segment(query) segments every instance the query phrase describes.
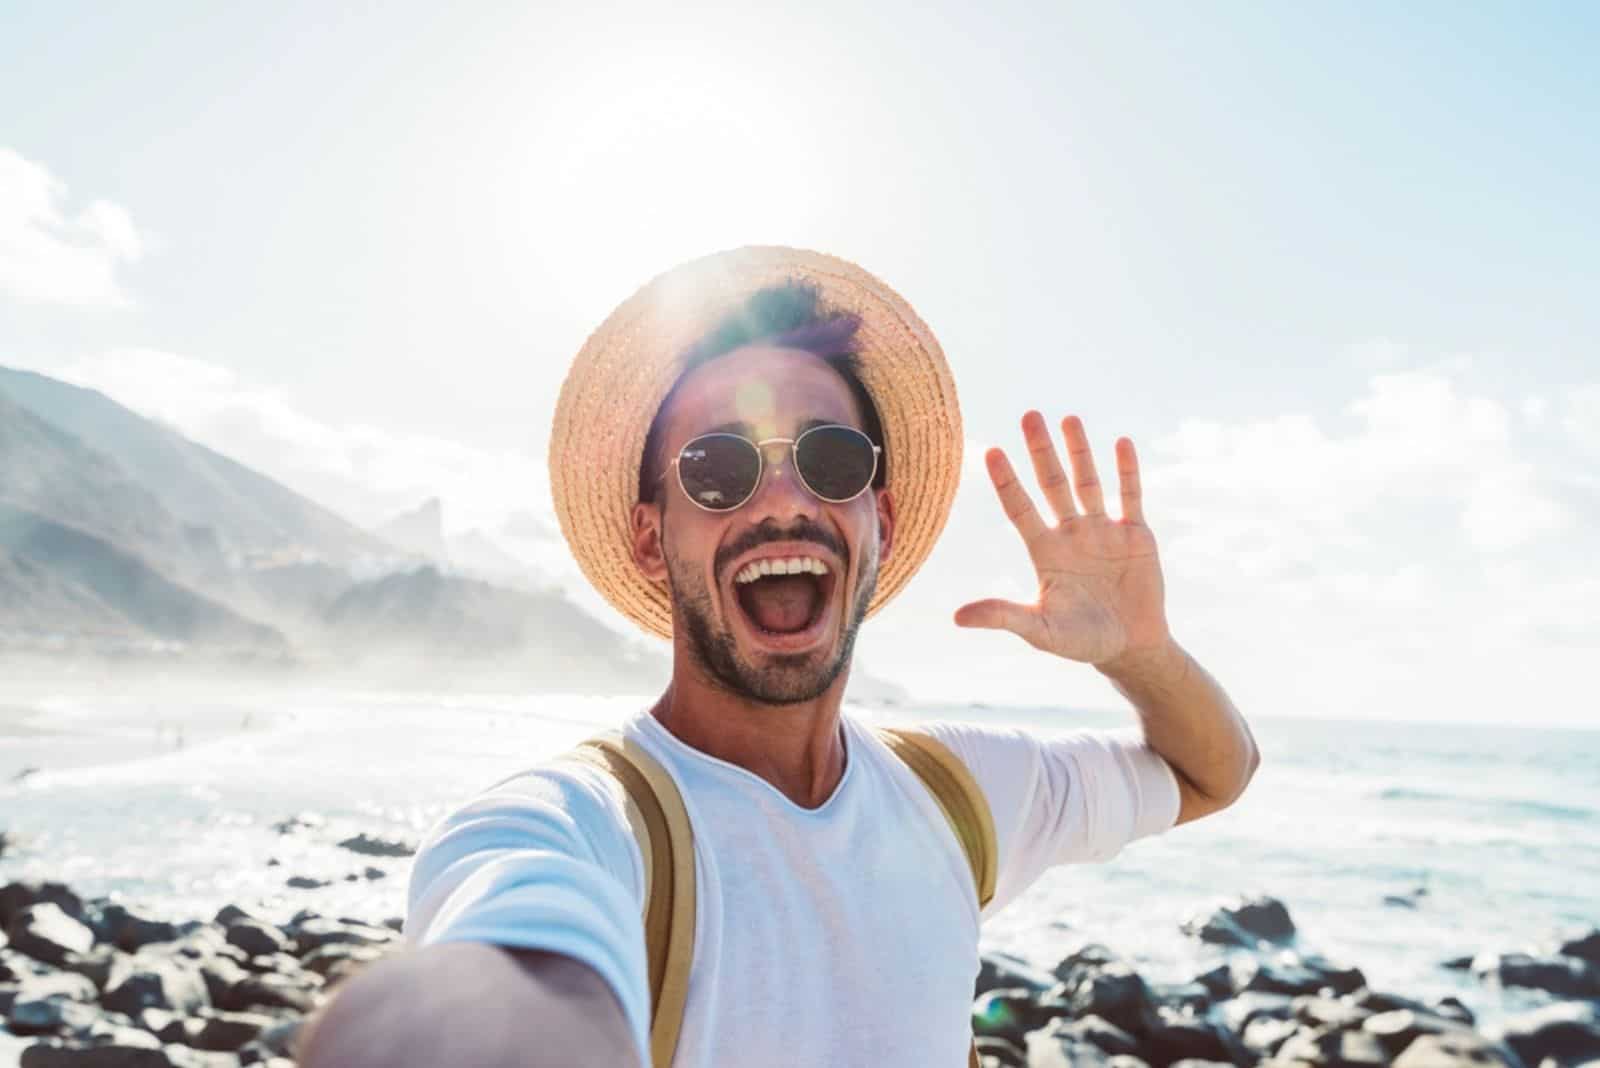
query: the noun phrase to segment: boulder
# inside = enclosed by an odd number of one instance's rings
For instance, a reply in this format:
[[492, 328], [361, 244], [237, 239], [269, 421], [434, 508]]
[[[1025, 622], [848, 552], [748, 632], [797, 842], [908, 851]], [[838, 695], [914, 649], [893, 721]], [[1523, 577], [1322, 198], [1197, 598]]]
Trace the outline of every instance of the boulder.
[[1254, 1064], [1255, 1058], [1234, 1033], [1219, 1024], [1206, 1020], [1180, 1016], [1168, 1010], [1160, 1013], [1160, 1021], [1141, 1042], [1139, 1054], [1155, 1068], [1167, 1068], [1173, 1063], [1187, 1059], [1199, 1059], [1241, 1065]]
[[986, 1036], [980, 1036], [975, 1040], [981, 1068], [1027, 1068], [1026, 1055], [1022, 1048], [1007, 1040]]
[[1563, 956], [1576, 957], [1594, 965], [1600, 965], [1600, 928], [1595, 928], [1584, 934], [1564, 940], [1559, 946], [1558, 953]]
[[321, 947], [334, 943], [373, 946], [385, 946], [399, 942], [398, 936], [387, 928], [356, 922], [313, 917], [290, 927], [295, 952], [303, 955]]
[[307, 876], [296, 875], [289, 877], [286, 881], [286, 886], [299, 889], [317, 889], [331, 885], [330, 880], [322, 880]]
[[1362, 1030], [1371, 1035], [1393, 1056], [1405, 1050], [1420, 1036], [1445, 1034], [1470, 1029], [1460, 1022], [1429, 1013], [1406, 1008], [1371, 1014], [1361, 1023]]
[[266, 1028], [273, 1026], [277, 1021], [275, 1017], [261, 1013], [235, 1012], [212, 1010], [205, 1013], [201, 1018], [202, 1025], [192, 1045], [202, 1050], [219, 1051], [235, 1051], [258, 1038]]
[[1600, 1007], [1593, 1003], [1570, 1001], [1545, 1006], [1508, 1018], [1499, 1029], [1499, 1036], [1529, 1065], [1537, 1065], [1549, 1058], [1563, 1064], [1576, 1064], [1600, 1058]]
[[373, 836], [363, 832], [355, 836], [341, 840], [338, 845], [359, 854], [386, 857], [407, 857], [415, 854], [416, 847], [404, 841]]
[[41, 901], [21, 907], [11, 918], [6, 928], [11, 945], [16, 950], [37, 960], [59, 966], [71, 955], [87, 952], [94, 944], [93, 932], [85, 923], [64, 911], [57, 902]]
[[101, 1001], [105, 1007], [135, 1017], [145, 1008], [160, 1008], [179, 1013], [192, 1014], [210, 1005], [208, 988], [200, 968], [175, 958], [137, 955], [119, 961], [113, 972]]
[[1515, 1053], [1499, 1046], [1468, 1028], [1439, 1034], [1424, 1034], [1415, 1039], [1393, 1062], [1393, 1068], [1525, 1068]]
[[979, 971], [975, 986], [974, 997], [991, 990], [1003, 988], [1013, 989], [1022, 988], [1041, 993], [1052, 985], [1052, 979], [1021, 958], [998, 952], [989, 952], [981, 955]]
[[151, 919], [136, 915], [120, 904], [108, 904], [93, 917], [99, 941], [111, 943], [123, 950], [133, 952], [147, 945], [173, 941], [179, 938], [181, 933], [179, 926], [170, 922]]
[[8, 928], [13, 918], [24, 909], [32, 905], [44, 903], [54, 904], [68, 915], [80, 921], [84, 919], [85, 911], [83, 902], [65, 883], [29, 880], [10, 883], [0, 887], [0, 927]]
[[1098, 1016], [1136, 1036], [1147, 1035], [1160, 1021], [1151, 991], [1141, 976], [1125, 963], [1117, 961], [1105, 965], [1081, 978], [1070, 990], [1059, 988], [1075, 1017]]
[[1299, 1023], [1292, 1019], [1261, 1015], [1252, 1019], [1239, 1034], [1241, 1042], [1252, 1054], [1262, 1058], [1273, 1056], [1284, 1043], [1300, 1029]]
[[1263, 943], [1286, 944], [1293, 940], [1296, 930], [1286, 908], [1281, 901], [1269, 896], [1239, 897], [1235, 902], [1217, 907], [1207, 915], [1197, 915], [1183, 922], [1180, 926], [1184, 933], [1195, 936], [1208, 943], [1257, 949]]
[[240, 918], [227, 927], [225, 936], [228, 943], [239, 948], [250, 956], [268, 955], [288, 950], [292, 943], [282, 932], [272, 925], [258, 920]]
[[1564, 998], [1600, 998], [1600, 967], [1578, 956], [1555, 955], [1546, 957], [1537, 957], [1524, 953], [1484, 953], [1473, 959], [1471, 969], [1479, 978], [1505, 986], [1519, 986], [1540, 989]]
[[1053, 1015], [1064, 1015], [1070, 1010], [1064, 1003], [1046, 1000], [1041, 1002], [1034, 993], [1026, 988], [992, 990], [980, 995], [973, 1004], [971, 1015], [974, 1035], [999, 1038], [1021, 1046], [1026, 1033], [1047, 1024]]
[[1047, 1028], [1051, 1034], [1089, 1043], [1110, 1055], [1122, 1054], [1133, 1055], [1139, 1052], [1139, 1042], [1128, 1032], [1097, 1016], [1091, 1015], [1071, 1020], [1060, 1018], [1054, 1020]]
[[1339, 1030], [1357, 1027], [1372, 1014], [1370, 1010], [1343, 999], [1316, 995], [1300, 995], [1292, 999], [1292, 1011], [1295, 1018], [1308, 1026]]
[[42, 997], [34, 996], [18, 997], [11, 1006], [6, 1019], [7, 1027], [15, 1034], [32, 1035], [73, 1034], [86, 1031], [99, 1016], [99, 1010], [89, 1003], [56, 994]]
[[1236, 1034], [1242, 1034], [1251, 1022], [1257, 1018], [1266, 1017], [1287, 1020], [1293, 1016], [1294, 997], [1283, 994], [1252, 991], [1244, 993], [1219, 1004], [1217, 1013], [1222, 1023]]

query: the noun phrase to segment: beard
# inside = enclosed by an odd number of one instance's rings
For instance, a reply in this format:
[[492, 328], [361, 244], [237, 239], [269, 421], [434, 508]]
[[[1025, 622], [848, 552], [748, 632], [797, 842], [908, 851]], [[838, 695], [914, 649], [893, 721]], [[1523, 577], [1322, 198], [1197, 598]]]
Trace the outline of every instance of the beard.
[[667, 552], [668, 580], [676, 627], [688, 636], [691, 654], [709, 677], [731, 693], [765, 705], [788, 705], [820, 698], [850, 662], [857, 633], [875, 589], [878, 573], [877, 541], [873, 538], [861, 556], [860, 576], [855, 595], [845, 615], [844, 632], [831, 659], [813, 664], [811, 653], [773, 656], [767, 666], [752, 665], [741, 656], [730, 627], [715, 624], [710, 594], [696, 569]]

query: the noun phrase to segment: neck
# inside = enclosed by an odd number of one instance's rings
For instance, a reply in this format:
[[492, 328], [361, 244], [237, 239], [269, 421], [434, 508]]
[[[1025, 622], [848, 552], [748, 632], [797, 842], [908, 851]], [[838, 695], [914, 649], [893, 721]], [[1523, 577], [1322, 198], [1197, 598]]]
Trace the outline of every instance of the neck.
[[694, 749], [741, 767], [765, 780], [799, 806], [816, 809], [832, 795], [844, 774], [845, 754], [840, 728], [840, 709], [849, 666], [814, 700], [781, 705], [762, 704], [732, 692], [709, 679], [681, 645], [674, 652], [674, 671], [671, 683], [650, 712], [669, 732]]

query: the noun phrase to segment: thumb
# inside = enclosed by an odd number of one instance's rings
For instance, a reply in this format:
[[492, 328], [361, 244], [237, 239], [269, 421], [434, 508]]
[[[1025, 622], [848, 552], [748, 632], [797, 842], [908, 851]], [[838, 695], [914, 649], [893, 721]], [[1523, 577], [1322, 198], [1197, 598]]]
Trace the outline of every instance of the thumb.
[[973, 628], [1009, 630], [1025, 638], [1034, 630], [1036, 607], [1002, 599], [991, 598], [968, 603], [955, 610], [954, 622], [959, 626]]

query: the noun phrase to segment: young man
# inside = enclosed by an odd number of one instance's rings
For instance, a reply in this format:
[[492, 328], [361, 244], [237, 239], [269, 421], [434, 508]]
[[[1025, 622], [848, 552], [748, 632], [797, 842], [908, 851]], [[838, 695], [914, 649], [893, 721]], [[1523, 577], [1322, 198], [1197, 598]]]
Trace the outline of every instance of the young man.
[[[926, 787], [872, 730], [841, 710], [857, 627], [903, 587], [933, 546], [957, 486], [962, 436], [954, 385], [936, 340], [901, 297], [859, 267], [829, 256], [783, 248], [746, 248], [697, 260], [658, 277], [615, 311], [580, 351], [561, 393], [549, 457], [557, 515], [583, 571], [622, 613], [673, 642], [673, 680], [658, 701], [623, 724], [622, 735], [665, 767], [682, 794], [693, 828], [697, 895], [693, 965], [672, 1065], [957, 1066], [967, 1063], [980, 920], [1016, 897], [1049, 865], [1110, 860], [1127, 843], [1227, 807], [1242, 793], [1260, 758], [1247, 726], [1218, 685], [1177, 645], [1167, 626], [1155, 540], [1144, 520], [1133, 442], [1116, 442], [1122, 517], [1109, 517], [1080, 420], [1063, 420], [1071, 482], [1039, 412], [1028, 412], [1021, 426], [1052, 522], [1042, 518], [1000, 449], [985, 457], [998, 496], [1040, 578], [1036, 604], [978, 601], [957, 611], [957, 625], [1009, 629], [1045, 653], [1094, 665], [1135, 707], [1141, 727], [1049, 737], [954, 722], [924, 728], [959, 757], [985, 796], [999, 846], [994, 898], [980, 910], [966, 858]], [[647, 1062], [651, 1019], [642, 918], [647, 874], [619, 783], [589, 764], [555, 760], [495, 785], [433, 828], [414, 862], [406, 922], [409, 950], [356, 976], [308, 1030], [304, 1065], [621, 1065]]]

